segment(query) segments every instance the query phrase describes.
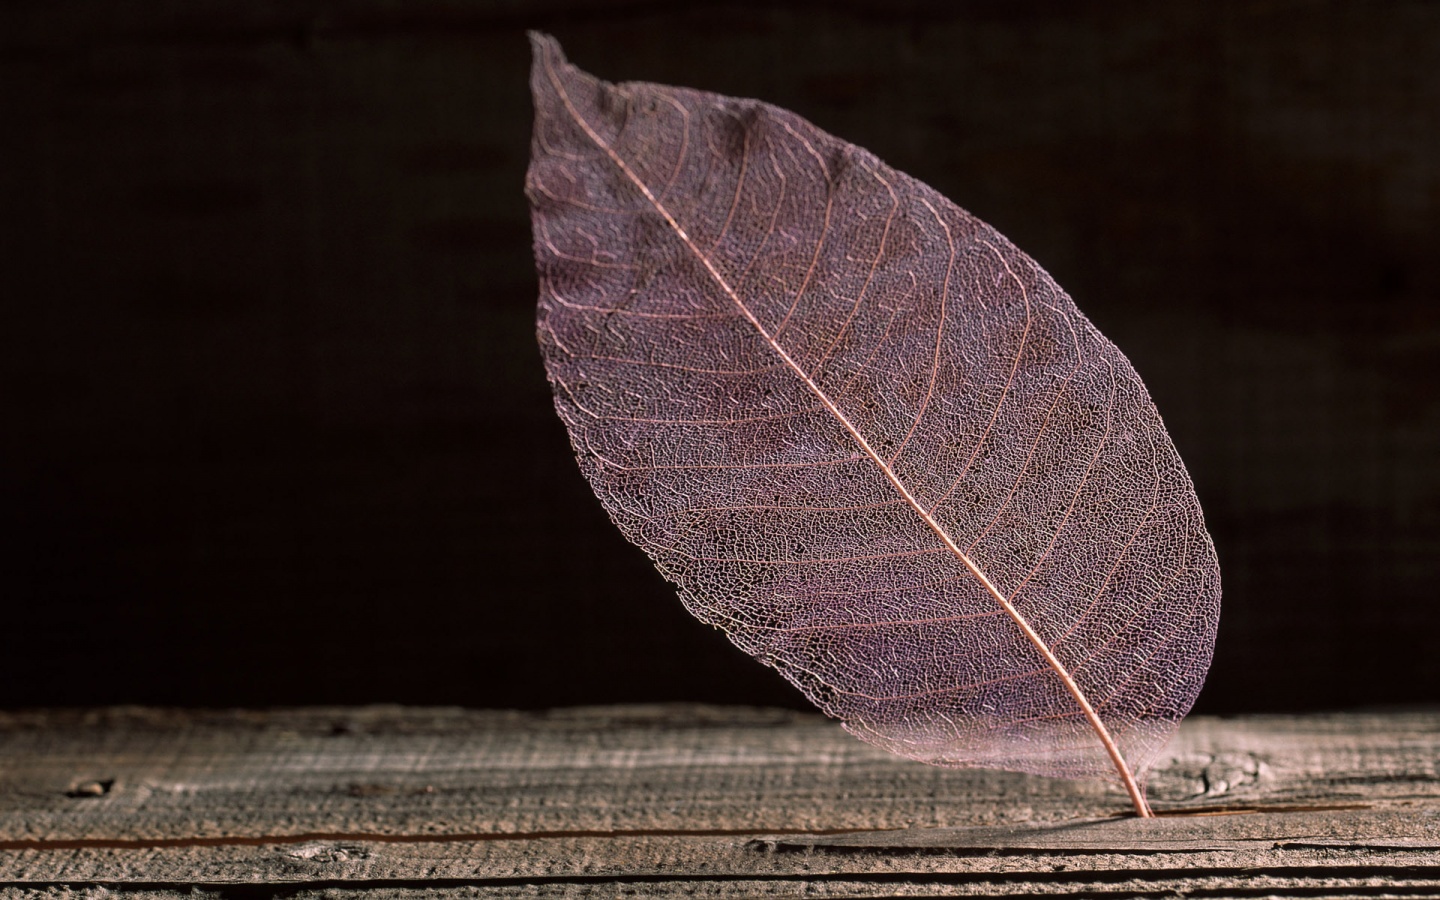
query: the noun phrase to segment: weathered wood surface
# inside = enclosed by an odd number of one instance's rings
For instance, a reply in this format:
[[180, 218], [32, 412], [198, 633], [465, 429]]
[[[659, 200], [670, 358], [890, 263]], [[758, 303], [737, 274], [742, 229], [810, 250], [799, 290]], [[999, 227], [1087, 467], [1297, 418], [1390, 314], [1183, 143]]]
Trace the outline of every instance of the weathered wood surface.
[[261, 712], [185, 713], [142, 709], [0, 714], [0, 880], [6, 897], [105, 890], [130, 894], [248, 896], [282, 886], [289, 896], [696, 896], [878, 896], [1070, 894], [1254, 896], [1440, 896], [1440, 713], [1191, 719], [1150, 781], [1150, 796], [1159, 810], [1229, 809], [1228, 815], [1175, 815], [1149, 823], [1127, 818], [1120, 788], [983, 771], [940, 770], [894, 758], [859, 743], [817, 716], [782, 711], [684, 706], [591, 708], [535, 714], [379, 707]]

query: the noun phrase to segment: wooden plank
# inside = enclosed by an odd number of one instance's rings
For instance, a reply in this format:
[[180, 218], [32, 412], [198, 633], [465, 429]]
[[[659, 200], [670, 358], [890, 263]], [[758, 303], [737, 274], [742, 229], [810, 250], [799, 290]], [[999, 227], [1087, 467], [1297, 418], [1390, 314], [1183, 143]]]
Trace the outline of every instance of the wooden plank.
[[1187, 723], [1150, 783], [1160, 809], [1268, 807], [1268, 813], [1164, 817], [1152, 823], [1117, 816], [1127, 805], [1118, 787], [983, 771], [940, 770], [901, 760], [859, 743], [821, 717], [784, 711], [679, 706], [595, 708], [539, 713], [387, 708], [195, 713], [134, 709], [0, 715], [0, 884], [19, 892], [93, 886], [157, 891], [164, 896], [244, 885], [283, 885], [377, 896], [428, 890], [439, 896], [547, 896], [571, 893], [715, 896], [790, 895], [841, 896], [1116, 892], [1139, 896], [1186, 890], [1359, 896], [1440, 891], [1440, 714], [1195, 719]]
[[899, 854], [769, 853], [743, 842], [661, 837], [644, 839], [554, 839], [499, 847], [494, 843], [410, 845], [317, 841], [283, 847], [184, 849], [145, 852], [79, 851], [57, 860], [32, 858], [12, 868], [7, 885], [35, 889], [92, 885], [184, 891], [251, 885], [349, 889], [353, 891], [480, 888], [498, 895], [559, 893], [579, 889], [605, 894], [644, 884], [651, 895], [744, 896], [757, 893], [805, 892], [820, 896], [864, 896], [870, 893], [961, 893], [977, 895], [1116, 891], [1144, 895], [1262, 887], [1276, 893], [1330, 887], [1363, 896], [1366, 884], [1433, 892], [1440, 888], [1440, 861], [1434, 853], [1374, 853], [1276, 849], [1246, 853], [1116, 853], [1100, 855], [1002, 852], [987, 856], [944, 854]]
[[[981, 770], [944, 770], [906, 762], [858, 742], [818, 715], [691, 706], [594, 708], [535, 714], [383, 708], [204, 714], [135, 710], [0, 716], [0, 818], [10, 839], [68, 840], [117, 836], [157, 839], [311, 832], [382, 831], [389, 834], [535, 833], [658, 829], [803, 830], [956, 827], [1075, 819], [1124, 811], [1120, 789], [1098, 782], [1069, 782]], [[1159, 809], [1255, 803], [1296, 805], [1434, 799], [1437, 793], [1437, 723], [1434, 715], [1191, 719], [1150, 778], [1150, 794]], [[109, 785], [101, 796], [68, 796], [87, 784]]]

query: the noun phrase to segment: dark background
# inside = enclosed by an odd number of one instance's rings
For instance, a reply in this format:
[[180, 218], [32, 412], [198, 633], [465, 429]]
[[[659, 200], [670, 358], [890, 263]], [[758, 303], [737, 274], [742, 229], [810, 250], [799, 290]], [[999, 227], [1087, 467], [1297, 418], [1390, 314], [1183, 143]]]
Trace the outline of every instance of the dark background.
[[702, 8], [650, 2], [11, 1], [0, 16], [0, 706], [134, 702], [212, 706], [391, 701], [510, 707], [661, 699], [803, 704], [785, 683], [689, 617], [643, 557], [614, 531], [582, 481], [552, 408], [533, 337], [534, 280], [522, 183], [529, 138], [527, 26], [555, 32], [576, 64], [610, 80], [646, 79], [768, 99], [876, 152], [990, 222], [1043, 264], [1143, 375], [1197, 484], [1224, 568], [1224, 615], [1203, 711], [1291, 710], [1440, 701], [1440, 456], [1440, 4], [1428, 2], [943, 2], [731, 3]]

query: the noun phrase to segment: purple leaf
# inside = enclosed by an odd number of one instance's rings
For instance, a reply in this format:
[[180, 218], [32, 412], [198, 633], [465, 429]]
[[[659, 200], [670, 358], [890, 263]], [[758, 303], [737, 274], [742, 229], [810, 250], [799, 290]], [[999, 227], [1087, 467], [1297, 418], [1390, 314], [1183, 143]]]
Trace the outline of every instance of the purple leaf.
[[536, 121], [527, 183], [540, 285], [538, 334], [550, 382], [584, 474], [616, 525], [655, 561], [692, 613], [777, 670], [856, 736], [907, 757], [942, 766], [987, 766], [1062, 777], [1108, 777], [1122, 782], [1142, 816], [1144, 774], [1193, 703], [1209, 666], [1219, 610], [1219, 572], [1193, 487], [1143, 385], [1128, 362], [1035, 262], [986, 225], [930, 188], [787, 111], [759, 102], [645, 83], [607, 84], [567, 64], [555, 40], [533, 34]]

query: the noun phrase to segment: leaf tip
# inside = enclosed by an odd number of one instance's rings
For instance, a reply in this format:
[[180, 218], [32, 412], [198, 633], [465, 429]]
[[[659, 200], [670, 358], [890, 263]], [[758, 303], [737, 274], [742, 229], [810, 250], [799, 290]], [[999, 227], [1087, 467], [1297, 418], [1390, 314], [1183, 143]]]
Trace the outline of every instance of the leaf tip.
[[542, 65], [564, 65], [566, 61], [563, 51], [557, 39], [550, 35], [537, 30], [529, 30], [527, 34], [531, 46], [534, 66], [538, 68]]

